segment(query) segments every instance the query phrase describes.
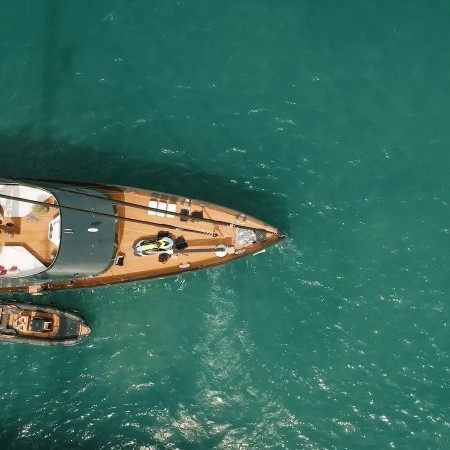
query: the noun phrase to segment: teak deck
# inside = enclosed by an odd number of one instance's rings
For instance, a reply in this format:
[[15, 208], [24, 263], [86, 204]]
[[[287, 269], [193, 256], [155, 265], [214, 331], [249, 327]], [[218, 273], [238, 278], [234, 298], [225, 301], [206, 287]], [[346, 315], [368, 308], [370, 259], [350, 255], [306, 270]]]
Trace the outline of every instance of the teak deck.
[[[33, 331], [29, 329], [29, 325], [31, 321], [34, 317], [38, 317], [50, 321], [52, 325], [51, 331], [46, 332], [44, 338], [51, 339], [58, 335], [59, 329], [59, 317], [55, 314], [47, 313], [40, 311], [27, 311], [14, 314], [10, 314], [8, 318], [8, 328], [12, 329], [16, 329], [18, 334], [25, 337], [44, 337], [42, 332]], [[14, 327], [15, 322], [19, 321], [25, 319], [27, 319], [22, 323], [27, 326], [23, 329]], [[1, 314], [1, 307], [0, 309], [0, 316]]]
[[[1, 224], [12, 223], [13, 227], [2, 228], [0, 235], [0, 251], [2, 246], [21, 246], [25, 248], [46, 266], [50, 265], [57, 251], [57, 247], [47, 238], [48, 230], [48, 225], [50, 221], [59, 215], [59, 212], [51, 208], [47, 213], [40, 216], [36, 222], [31, 222], [25, 217], [4, 217]], [[12, 236], [8, 235], [7, 231], [12, 232]]]

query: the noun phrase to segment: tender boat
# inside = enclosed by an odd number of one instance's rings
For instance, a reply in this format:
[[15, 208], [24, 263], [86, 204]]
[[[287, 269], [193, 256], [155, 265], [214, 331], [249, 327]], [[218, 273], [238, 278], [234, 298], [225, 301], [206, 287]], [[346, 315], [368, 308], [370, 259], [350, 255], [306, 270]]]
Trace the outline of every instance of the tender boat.
[[48, 346], [59, 345], [69, 346], [74, 345], [84, 340], [91, 330], [82, 317], [72, 312], [49, 306], [26, 303], [21, 303], [13, 301], [0, 301], [0, 341], [25, 343]]
[[284, 235], [281, 231], [259, 220], [228, 208], [184, 197], [130, 187], [47, 180], [24, 180], [0, 178], [0, 292], [26, 292], [37, 294], [47, 291], [103, 286], [125, 282], [170, 276], [229, 262], [241, 257], [259, 252], [283, 239]]

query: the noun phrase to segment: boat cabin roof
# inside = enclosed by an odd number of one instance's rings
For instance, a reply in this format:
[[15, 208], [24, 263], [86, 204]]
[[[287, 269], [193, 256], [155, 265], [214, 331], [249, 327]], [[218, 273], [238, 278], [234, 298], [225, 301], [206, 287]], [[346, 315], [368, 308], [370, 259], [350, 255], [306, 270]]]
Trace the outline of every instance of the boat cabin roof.
[[[115, 210], [113, 205], [106, 195], [96, 193], [100, 198], [88, 198], [73, 192], [51, 192], [51, 186], [47, 189], [16, 184], [0, 184], [0, 285], [17, 284], [22, 278], [33, 276], [37, 281], [43, 277], [49, 280], [63, 278], [76, 278], [100, 273], [108, 268], [112, 262], [115, 248], [116, 232]], [[99, 212], [104, 215], [96, 215], [93, 211]]]

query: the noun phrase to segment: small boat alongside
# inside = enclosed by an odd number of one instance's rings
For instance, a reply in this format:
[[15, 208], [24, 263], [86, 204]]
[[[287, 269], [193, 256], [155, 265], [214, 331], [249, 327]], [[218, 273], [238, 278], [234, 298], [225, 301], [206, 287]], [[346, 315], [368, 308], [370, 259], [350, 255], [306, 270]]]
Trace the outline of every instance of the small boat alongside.
[[49, 291], [106, 286], [118, 283], [166, 277], [230, 262], [245, 256], [262, 252], [268, 247], [281, 241], [285, 236], [280, 230], [259, 220], [232, 209], [199, 200], [153, 191], [123, 186], [47, 180], [11, 179], [0, 178], [0, 293], [27, 292], [33, 294]]
[[91, 331], [84, 318], [74, 312], [68, 311], [50, 306], [16, 302], [14, 301], [0, 301], [0, 341], [13, 343], [17, 342], [37, 345], [52, 346], [56, 345], [69, 346], [74, 345], [82, 341], [88, 336]]

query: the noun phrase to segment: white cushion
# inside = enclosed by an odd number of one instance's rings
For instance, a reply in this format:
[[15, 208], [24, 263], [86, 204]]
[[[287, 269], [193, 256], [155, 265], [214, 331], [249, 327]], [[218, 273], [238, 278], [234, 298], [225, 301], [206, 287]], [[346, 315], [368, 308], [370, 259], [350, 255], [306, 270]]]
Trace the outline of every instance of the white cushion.
[[4, 246], [0, 248], [0, 265], [5, 267], [8, 271], [12, 266], [17, 266], [18, 270], [17, 271], [5, 274], [3, 277], [18, 277], [32, 275], [41, 272], [47, 267], [43, 264], [25, 248], [21, 246]]

